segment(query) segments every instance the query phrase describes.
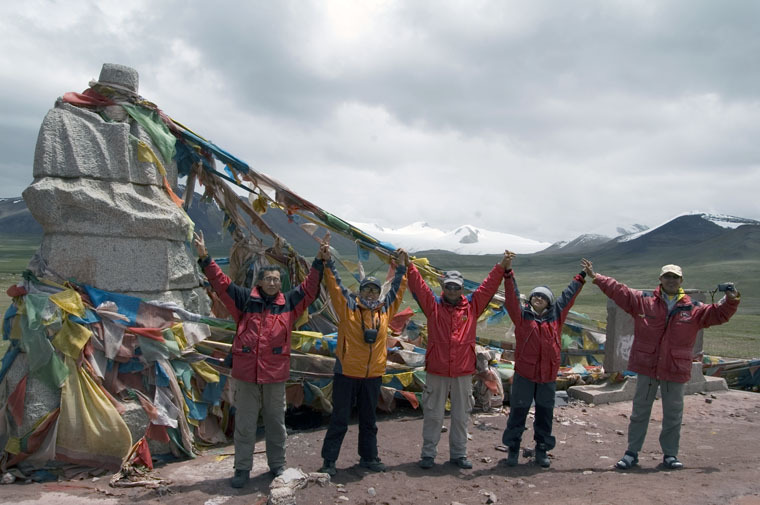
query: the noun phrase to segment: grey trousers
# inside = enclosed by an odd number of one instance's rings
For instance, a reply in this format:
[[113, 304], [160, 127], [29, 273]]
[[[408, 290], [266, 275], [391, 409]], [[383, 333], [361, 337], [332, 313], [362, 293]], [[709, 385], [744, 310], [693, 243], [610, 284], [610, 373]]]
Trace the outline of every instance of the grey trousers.
[[430, 457], [435, 458], [444, 418], [446, 401], [449, 396], [451, 405], [450, 440], [450, 459], [458, 458], [466, 456], [467, 434], [467, 427], [470, 413], [474, 405], [474, 399], [472, 395], [472, 375], [453, 378], [445, 377], [427, 373], [425, 386], [421, 398], [423, 409], [423, 443], [420, 457]]
[[628, 434], [628, 450], [637, 454], [641, 449], [646, 436], [652, 408], [659, 387], [661, 391], [662, 401], [662, 426], [659, 441], [664, 455], [677, 456], [679, 451], [680, 431], [682, 420], [684, 401], [683, 402], [685, 384], [660, 380], [638, 373], [635, 395], [633, 401]]
[[267, 461], [270, 470], [275, 470], [286, 465], [285, 455], [286, 439], [285, 412], [286, 408], [285, 383], [260, 384], [234, 380], [234, 404], [236, 408], [234, 440], [235, 452], [234, 466], [236, 470], [251, 470], [252, 466], [258, 419], [260, 412], [264, 420]]

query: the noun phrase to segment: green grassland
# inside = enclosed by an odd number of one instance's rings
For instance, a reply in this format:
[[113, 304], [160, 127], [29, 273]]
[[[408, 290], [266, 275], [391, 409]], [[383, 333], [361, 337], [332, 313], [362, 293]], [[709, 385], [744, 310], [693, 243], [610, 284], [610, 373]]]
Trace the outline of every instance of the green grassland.
[[[707, 293], [707, 302], [711, 301], [710, 291], [715, 290], [718, 283], [733, 281], [742, 295], [741, 305], [735, 316], [726, 324], [706, 329], [704, 333], [704, 350], [707, 354], [727, 357], [746, 358], [760, 358], [760, 259], [754, 260], [712, 262], [708, 264], [680, 264], [684, 270], [684, 289], [700, 289]], [[565, 288], [575, 274], [581, 271], [580, 257], [525, 255], [516, 258], [513, 264], [516, 280], [521, 292], [526, 292], [538, 285], [548, 285], [557, 295]], [[626, 259], [613, 262], [609, 261], [594, 262], [595, 272], [611, 276], [633, 288], [650, 289], [657, 287], [660, 263], [642, 265]], [[446, 269], [457, 268], [470, 280], [481, 281], [493, 265], [500, 260], [500, 256], [458, 256], [447, 253], [427, 253], [428, 259], [438, 267]], [[606, 320], [607, 297], [593, 284], [587, 284], [576, 300], [573, 310], [586, 314], [597, 320]], [[718, 301], [722, 295], [716, 292], [714, 300]]]
[[[707, 354], [739, 358], [760, 358], [760, 258], [754, 260], [732, 261], [728, 260], [699, 264], [681, 263], [684, 270], [684, 287], [706, 291], [710, 302], [710, 292], [719, 282], [734, 281], [742, 295], [742, 302], [738, 311], [728, 324], [706, 329], [703, 348]], [[561, 256], [537, 255], [520, 255], [514, 262], [515, 276], [521, 291], [526, 292], [536, 285], [547, 285], [558, 295], [580, 269], [580, 258]], [[0, 311], [5, 312], [11, 301], [5, 293], [8, 286], [16, 283], [39, 244], [40, 237], [0, 237]], [[633, 288], [655, 288], [661, 263], [642, 264], [642, 259], [628, 258], [603, 259], [594, 263], [597, 272], [612, 276]], [[460, 256], [445, 252], [430, 252], [418, 255], [427, 257], [434, 266], [443, 269], [459, 269], [467, 279], [480, 282], [500, 259], [499, 255], [473, 256]], [[594, 319], [605, 321], [607, 299], [596, 286], [588, 283], [575, 302], [574, 310], [588, 315]], [[373, 257], [365, 266], [366, 273], [383, 279], [388, 267]], [[502, 334], [508, 329], [509, 323], [505, 322], [484, 329], [487, 338]], [[403, 305], [418, 309], [410, 294], [406, 294]], [[226, 256], [228, 252], [220, 248], [210, 247], [213, 256]], [[341, 271], [345, 284], [350, 288], [353, 284], [348, 273]], [[418, 314], [415, 319], [424, 323], [424, 318]], [[0, 340], [0, 354], [5, 350]], [[355, 261], [356, 257], [347, 256], [347, 260]], [[441, 291], [438, 287], [434, 287], [437, 294]]]

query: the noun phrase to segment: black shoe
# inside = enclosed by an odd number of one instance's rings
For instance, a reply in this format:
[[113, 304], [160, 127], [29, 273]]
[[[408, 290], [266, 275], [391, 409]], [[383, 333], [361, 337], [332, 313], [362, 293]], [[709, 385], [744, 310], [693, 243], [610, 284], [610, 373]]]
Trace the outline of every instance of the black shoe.
[[665, 455], [663, 461], [663, 466], [667, 469], [682, 469], [683, 465], [676, 456], [669, 456]]
[[546, 450], [537, 448], [535, 452], [535, 463], [544, 468], [549, 468], [551, 463]]
[[270, 473], [275, 477], [277, 477], [283, 474], [285, 470], [285, 468], [286, 467], [282, 466], [270, 470]]
[[452, 458], [448, 461], [462, 469], [470, 469], [473, 467], [472, 462], [468, 460], [465, 456], [461, 456], [463, 457], [456, 458]]
[[236, 488], [242, 488], [248, 482], [250, 475], [250, 470], [235, 470], [234, 476], [232, 478], [230, 482], [231, 487]]
[[379, 458], [367, 459], [361, 458], [359, 463], [360, 467], [369, 469], [374, 472], [386, 472], [386, 467]]
[[434, 465], [434, 458], [432, 457], [422, 457], [418, 463], [418, 466], [423, 469], [429, 469], [433, 467]]
[[322, 467], [317, 471], [328, 474], [330, 477], [334, 477], [336, 475], [337, 471], [335, 464], [335, 461], [332, 461], [325, 459]]
[[510, 447], [506, 461], [506, 465], [510, 467], [518, 466], [519, 460], [519, 448], [511, 449]]
[[638, 465], [638, 458], [636, 453], [630, 451], [626, 451], [624, 455], [615, 465], [617, 469], [626, 470], [630, 469], [634, 466]]

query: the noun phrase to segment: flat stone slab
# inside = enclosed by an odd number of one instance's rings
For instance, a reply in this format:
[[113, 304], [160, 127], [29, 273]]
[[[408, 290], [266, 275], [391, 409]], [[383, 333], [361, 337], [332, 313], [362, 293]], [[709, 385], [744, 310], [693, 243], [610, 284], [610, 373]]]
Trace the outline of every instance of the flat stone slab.
[[[626, 401], [631, 401], [635, 393], [637, 377], [633, 376], [620, 383], [607, 383], [595, 385], [571, 386], [568, 390], [568, 396], [590, 403], [599, 404]], [[684, 395], [703, 392], [720, 391], [727, 391], [728, 387], [724, 378], [704, 376], [702, 372], [702, 364], [694, 362], [692, 366], [691, 380], [685, 385]], [[659, 389], [656, 397], [661, 397]]]

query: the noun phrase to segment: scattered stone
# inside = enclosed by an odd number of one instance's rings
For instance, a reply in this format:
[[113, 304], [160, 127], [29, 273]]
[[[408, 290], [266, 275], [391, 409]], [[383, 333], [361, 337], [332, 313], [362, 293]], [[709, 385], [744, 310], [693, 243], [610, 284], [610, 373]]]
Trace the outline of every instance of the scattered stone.
[[349, 501], [349, 498], [346, 496], [339, 496], [338, 499], [340, 501]]
[[16, 478], [14, 475], [8, 472], [8, 473], [3, 474], [2, 478], [0, 481], [3, 484], [11, 484], [15, 482]]
[[374, 487], [369, 487], [367, 491], [368, 493], [371, 497], [374, 497], [378, 494], [377, 493]]
[[625, 434], [623, 430], [616, 430], [615, 433], [622, 436], [623, 435]]
[[[297, 468], [287, 468], [281, 475], [273, 479], [270, 485], [270, 489], [281, 488], [300, 489], [306, 487], [310, 480], [316, 480], [316, 478], [310, 479], [310, 476], [306, 475], [304, 472]], [[317, 473], [316, 476], [327, 475]]]
[[296, 505], [296, 498], [294, 489], [289, 487], [276, 487], [271, 489], [268, 501], [268, 505]]
[[492, 458], [486, 456], [481, 458], [481, 462], [486, 463], [490, 463], [492, 460]]
[[498, 500], [497, 496], [493, 493], [485, 490], [481, 492], [486, 496], [486, 500], [485, 503], [488, 504], [492, 504], [497, 502]]
[[508, 448], [507, 447], [502, 445], [499, 445], [494, 448], [498, 451], [504, 452], [508, 452]]
[[583, 475], [592, 475], [594, 471], [588, 470], [582, 472]]
[[705, 398], [705, 403], [709, 403], [708, 404], [712, 403], [712, 399], [710, 398]]

